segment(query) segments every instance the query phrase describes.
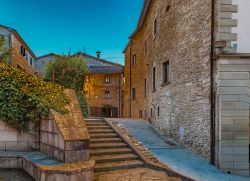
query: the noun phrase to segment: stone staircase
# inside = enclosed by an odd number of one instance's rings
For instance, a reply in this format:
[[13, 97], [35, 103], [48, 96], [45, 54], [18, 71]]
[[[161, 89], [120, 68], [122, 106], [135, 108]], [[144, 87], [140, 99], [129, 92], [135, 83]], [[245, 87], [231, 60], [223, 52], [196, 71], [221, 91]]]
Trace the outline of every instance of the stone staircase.
[[143, 167], [145, 164], [132, 149], [129, 148], [128, 144], [123, 141], [115, 131], [111, 128], [107, 122], [102, 119], [97, 119], [91, 118], [93, 119], [85, 119], [86, 123], [90, 136], [90, 159], [96, 160], [95, 172], [114, 171], [112, 170], [127, 169], [134, 168]]

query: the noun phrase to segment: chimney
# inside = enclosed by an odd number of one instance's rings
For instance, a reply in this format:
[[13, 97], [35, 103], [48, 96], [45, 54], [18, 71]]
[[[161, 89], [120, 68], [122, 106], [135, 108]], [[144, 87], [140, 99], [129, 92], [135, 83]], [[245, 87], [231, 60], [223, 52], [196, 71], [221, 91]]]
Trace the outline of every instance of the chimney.
[[100, 55], [101, 53], [102, 52], [98, 51], [95, 53], [97, 54], [97, 58], [100, 59]]

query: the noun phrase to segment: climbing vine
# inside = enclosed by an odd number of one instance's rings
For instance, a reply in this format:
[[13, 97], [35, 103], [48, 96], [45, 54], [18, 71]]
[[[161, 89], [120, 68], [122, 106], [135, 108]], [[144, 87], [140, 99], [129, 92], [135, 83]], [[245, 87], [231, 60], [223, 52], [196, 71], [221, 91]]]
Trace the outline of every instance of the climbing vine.
[[21, 70], [9, 65], [0, 62], [0, 119], [4, 121], [9, 125], [20, 130], [26, 130], [28, 125], [28, 121], [38, 122], [43, 115], [47, 115], [49, 109], [53, 109], [57, 111], [62, 113], [67, 111], [63, 108], [69, 101], [64, 94], [64, 87], [54, 83], [44, 81], [39, 77], [34, 75], [30, 75]]

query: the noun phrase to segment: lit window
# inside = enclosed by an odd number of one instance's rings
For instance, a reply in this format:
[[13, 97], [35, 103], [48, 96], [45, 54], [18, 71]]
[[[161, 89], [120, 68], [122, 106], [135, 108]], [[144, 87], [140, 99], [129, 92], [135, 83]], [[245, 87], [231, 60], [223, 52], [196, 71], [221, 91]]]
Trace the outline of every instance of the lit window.
[[110, 99], [110, 91], [106, 90], [108, 91], [105, 91], [105, 99]]
[[105, 83], [110, 83], [110, 76], [105, 76], [105, 81], [104, 79]]

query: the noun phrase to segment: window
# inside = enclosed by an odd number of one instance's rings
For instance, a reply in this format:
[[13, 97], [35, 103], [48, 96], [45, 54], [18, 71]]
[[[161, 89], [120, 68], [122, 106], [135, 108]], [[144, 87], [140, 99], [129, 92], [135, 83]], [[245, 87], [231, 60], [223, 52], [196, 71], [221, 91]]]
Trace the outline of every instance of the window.
[[132, 60], [132, 65], [136, 65], [136, 54], [134, 54]]
[[160, 107], [158, 105], [157, 112], [159, 118], [160, 115]]
[[147, 79], [144, 79], [144, 95], [146, 98], [147, 94]]
[[155, 81], [156, 75], [156, 71], [154, 66], [153, 71], [153, 76], [152, 74], [153, 79], [153, 81], [152, 84], [153, 82], [152, 88], [153, 86], [153, 91], [156, 91], [156, 79]]
[[105, 99], [110, 99], [110, 91], [106, 90], [108, 91], [105, 91]]
[[104, 82], [106, 83], [110, 83], [110, 76], [105, 76], [105, 78]]
[[33, 60], [30, 56], [30, 65], [33, 65]]
[[26, 51], [24, 47], [22, 45], [21, 48], [21, 54], [22, 56], [26, 56]]
[[135, 100], [136, 98], [136, 89], [134, 87], [132, 90], [132, 100]]
[[153, 29], [154, 27], [153, 31], [153, 35], [156, 36], [157, 32], [157, 27], [158, 29], [157, 25], [158, 26], [157, 18], [155, 18], [154, 22], [154, 26]]
[[139, 118], [143, 119], [142, 118], [142, 111], [140, 109], [139, 114]]
[[170, 74], [169, 70], [170, 72], [169, 65], [169, 61], [167, 61], [163, 63], [163, 83], [166, 84], [164, 83], [169, 83], [170, 81]]

